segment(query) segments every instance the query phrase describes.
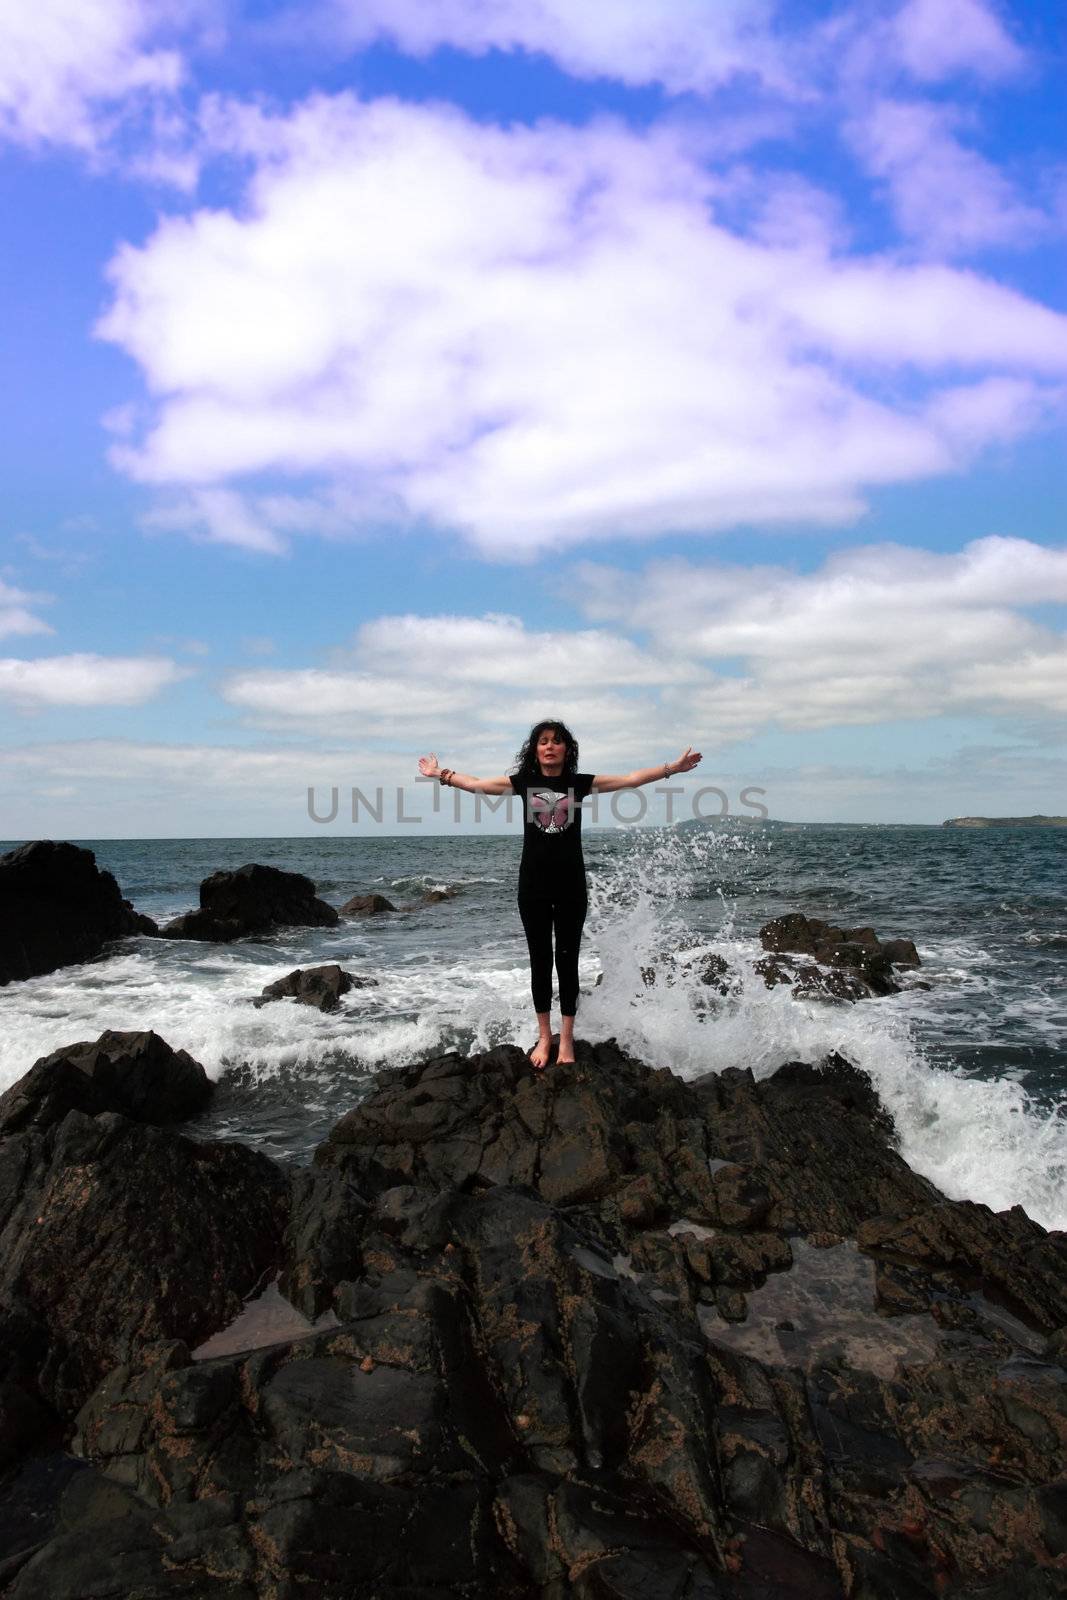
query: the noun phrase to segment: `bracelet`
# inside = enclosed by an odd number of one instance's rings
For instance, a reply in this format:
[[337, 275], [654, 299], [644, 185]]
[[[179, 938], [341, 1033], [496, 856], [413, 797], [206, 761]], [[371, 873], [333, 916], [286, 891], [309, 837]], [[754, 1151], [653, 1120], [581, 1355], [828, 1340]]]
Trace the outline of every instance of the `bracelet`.
[[664, 762], [664, 780], [667, 780], [671, 775], [669, 769], [669, 762]]
[[450, 781], [453, 775], [453, 769], [440, 769], [438, 776], [440, 784], [444, 786], [450, 786]]

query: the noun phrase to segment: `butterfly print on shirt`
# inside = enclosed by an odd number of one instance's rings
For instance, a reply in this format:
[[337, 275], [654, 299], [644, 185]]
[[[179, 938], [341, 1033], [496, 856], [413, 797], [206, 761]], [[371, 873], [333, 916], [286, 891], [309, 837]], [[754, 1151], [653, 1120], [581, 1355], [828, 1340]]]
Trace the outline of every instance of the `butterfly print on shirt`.
[[573, 816], [571, 795], [567, 793], [561, 794], [555, 791], [544, 790], [534, 791], [530, 795], [531, 820], [545, 833], [558, 833], [564, 831], [571, 823]]

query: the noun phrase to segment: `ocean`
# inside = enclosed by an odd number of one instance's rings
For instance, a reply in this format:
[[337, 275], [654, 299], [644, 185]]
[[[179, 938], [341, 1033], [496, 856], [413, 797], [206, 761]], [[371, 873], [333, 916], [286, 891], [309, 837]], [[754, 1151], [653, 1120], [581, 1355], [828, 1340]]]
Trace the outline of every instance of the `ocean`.
[[[1067, 830], [811, 825], [728, 821], [663, 828], [586, 829], [590, 911], [583, 948], [577, 1037], [615, 1038], [638, 1057], [687, 1077], [738, 1066], [765, 1077], [787, 1060], [817, 1061], [834, 1049], [868, 1072], [893, 1119], [904, 1158], [950, 1197], [1024, 1209], [1047, 1228], [1067, 1228]], [[6, 1088], [45, 1053], [105, 1030], [151, 1028], [198, 1059], [218, 1085], [211, 1109], [188, 1129], [196, 1136], [241, 1138], [286, 1161], [303, 1162], [339, 1117], [365, 1094], [379, 1071], [455, 1049], [465, 1052], [535, 1040], [526, 952], [515, 906], [519, 837], [460, 833], [448, 836], [84, 841], [137, 908], [161, 922], [196, 905], [202, 877], [252, 860], [306, 874], [335, 906], [358, 893], [379, 892], [408, 910], [322, 929], [290, 929], [270, 938], [220, 946], [137, 937], [85, 964], [0, 989], [0, 1088]], [[762, 922], [791, 910], [916, 941], [923, 964], [899, 995], [845, 1005], [793, 999], [785, 987], [768, 990], [754, 968]], [[333, 961], [374, 984], [351, 991], [332, 1016], [284, 1001], [257, 1009], [250, 1003], [268, 983], [295, 968]], [[726, 997], [699, 981], [700, 962], [709, 952], [724, 956], [737, 978]], [[455, 896], [429, 905], [421, 897], [432, 889], [455, 889]]]

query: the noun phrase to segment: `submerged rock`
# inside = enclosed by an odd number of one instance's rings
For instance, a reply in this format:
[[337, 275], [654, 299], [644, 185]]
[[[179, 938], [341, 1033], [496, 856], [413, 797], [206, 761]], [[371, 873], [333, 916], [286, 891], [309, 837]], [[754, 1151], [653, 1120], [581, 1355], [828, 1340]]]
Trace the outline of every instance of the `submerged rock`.
[[354, 988], [376, 986], [376, 980], [353, 976], [335, 963], [304, 969], [298, 969], [266, 986], [252, 1004], [259, 1007], [276, 1000], [291, 998], [300, 1004], [313, 1006], [324, 1012], [333, 1011], [339, 1006], [340, 998]]
[[[906, 939], [880, 940], [872, 927], [866, 926], [846, 929], [799, 913], [790, 913], [766, 923], [759, 932], [763, 948], [771, 953], [756, 965], [770, 988], [783, 981], [794, 985], [793, 992], [806, 998], [816, 997], [853, 1000], [868, 994], [882, 996], [901, 992], [893, 971], [895, 966], [917, 967], [921, 964], [913, 942]], [[818, 965], [801, 966], [787, 957], [796, 954], [811, 956]]]
[[[510, 1046], [468, 1059], [453, 1055], [385, 1075], [294, 1178], [285, 1240], [272, 1243], [283, 1290], [308, 1318], [333, 1315], [338, 1325], [200, 1361], [160, 1310], [162, 1288], [136, 1280], [143, 1316], [135, 1336], [113, 1310], [115, 1362], [79, 1411], [73, 1440], [81, 1470], [59, 1465], [53, 1512], [9, 1567], [7, 1600], [128, 1593], [224, 1600], [480, 1599], [603, 1600], [965, 1600], [1062, 1592], [1063, 1477], [1067, 1474], [1067, 1374], [1056, 1330], [1067, 1324], [1064, 1243], [1021, 1216], [951, 1203], [903, 1163], [869, 1079], [836, 1056], [818, 1068], [793, 1063], [762, 1082], [739, 1070], [686, 1083], [607, 1044], [579, 1047], [577, 1066], [537, 1072]], [[59, 1127], [67, 1142], [124, 1120], [73, 1111]], [[71, 1149], [62, 1169], [75, 1196], [89, 1166]], [[846, 1282], [851, 1297], [834, 1340], [835, 1296]], [[186, 1141], [140, 1127], [175, 1153]], [[231, 1263], [213, 1234], [203, 1254]], [[77, 1203], [57, 1190], [62, 1223]], [[1011, 1297], [1014, 1316], [982, 1296]]]
[[395, 912], [398, 908], [383, 895], [376, 893], [365, 895], [357, 895], [345, 902], [340, 909], [340, 915], [346, 917], [363, 917]]
[[304, 875], [253, 863], [232, 871], [218, 871], [200, 884], [200, 909], [180, 916], [161, 930], [163, 937], [225, 942], [243, 937], [268, 934], [281, 926], [334, 926], [338, 920], [337, 910], [316, 896], [314, 883]]
[[109, 941], [135, 934], [157, 934], [157, 927], [152, 920], [136, 912], [123, 897], [113, 874], [97, 868], [93, 851], [67, 843], [38, 841], [21, 846], [0, 857], [0, 985], [53, 971], [60, 967], [94, 959]]

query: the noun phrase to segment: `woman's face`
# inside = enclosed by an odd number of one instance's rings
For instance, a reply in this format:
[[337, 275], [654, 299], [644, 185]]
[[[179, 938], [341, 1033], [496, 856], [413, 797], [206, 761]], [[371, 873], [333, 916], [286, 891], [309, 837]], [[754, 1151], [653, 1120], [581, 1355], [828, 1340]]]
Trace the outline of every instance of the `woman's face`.
[[561, 771], [566, 752], [566, 745], [556, 729], [546, 729], [539, 735], [536, 748], [538, 760], [543, 771], [554, 774]]

